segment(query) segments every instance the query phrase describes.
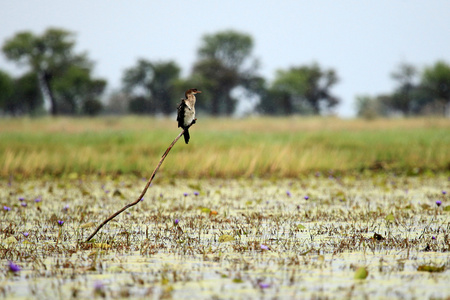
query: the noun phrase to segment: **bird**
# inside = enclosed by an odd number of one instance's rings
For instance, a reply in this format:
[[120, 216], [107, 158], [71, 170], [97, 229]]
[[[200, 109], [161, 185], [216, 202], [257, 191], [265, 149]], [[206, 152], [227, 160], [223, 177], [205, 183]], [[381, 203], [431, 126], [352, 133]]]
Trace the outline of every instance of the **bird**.
[[184, 129], [184, 138], [186, 145], [189, 142], [190, 136], [188, 128], [191, 124], [195, 123], [195, 105], [196, 99], [195, 95], [202, 92], [195, 88], [191, 88], [185, 92], [185, 99], [181, 99], [181, 101], [177, 108], [178, 114], [177, 112], [177, 117], [178, 127]]

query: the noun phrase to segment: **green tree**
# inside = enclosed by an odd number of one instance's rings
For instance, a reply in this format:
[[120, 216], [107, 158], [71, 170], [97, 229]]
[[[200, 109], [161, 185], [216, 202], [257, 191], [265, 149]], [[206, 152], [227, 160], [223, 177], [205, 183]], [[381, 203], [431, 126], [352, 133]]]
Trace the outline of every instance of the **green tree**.
[[304, 96], [306, 92], [306, 79], [304, 74], [296, 69], [292, 68], [289, 70], [278, 70], [276, 74], [274, 82], [272, 84], [270, 93], [275, 104], [276, 109], [287, 115], [300, 112], [304, 112], [305, 108], [303, 107], [304, 103]]
[[123, 85], [123, 90], [130, 95], [130, 110], [139, 113], [155, 113], [160, 112], [167, 115], [173, 112], [175, 105], [173, 101], [177, 94], [176, 84], [179, 79], [180, 69], [176, 63], [172, 61], [166, 62], [151, 62], [144, 59], [140, 59], [135, 66], [126, 70], [122, 79]]
[[[315, 63], [309, 66], [292, 67], [288, 70], [278, 70], [269, 92], [271, 96], [272, 100], [268, 99], [261, 104], [267, 106], [266, 110], [270, 111], [269, 106], [276, 110], [273, 113], [293, 114], [291, 113], [308, 113], [319, 114], [325, 108], [331, 108], [335, 106], [339, 103], [339, 99], [330, 92], [331, 88], [339, 81], [336, 73], [333, 69], [327, 70], [321, 69], [319, 65]], [[271, 100], [275, 103], [270, 104]]]
[[11, 78], [7, 73], [0, 71], [0, 109], [7, 113], [14, 115], [19, 115], [27, 113], [34, 114], [42, 107], [43, 103], [42, 97], [39, 89], [36, 74], [29, 72], [17, 78]]
[[323, 70], [316, 64], [312, 64], [314, 65], [301, 67], [299, 70], [305, 75], [306, 81], [306, 85], [305, 98], [312, 107], [315, 114], [319, 114], [323, 106], [330, 108], [334, 107], [339, 103], [339, 99], [335, 96], [331, 94], [330, 90], [332, 86], [336, 84], [339, 80], [335, 71], [331, 69], [329, 70]]
[[96, 115], [101, 111], [102, 105], [99, 99], [103, 92], [106, 86], [106, 81], [101, 79], [92, 79], [91, 74], [91, 70], [86, 68], [81, 68], [75, 65], [71, 65], [66, 71], [64, 77], [56, 78], [53, 82], [53, 88], [55, 97], [61, 100], [59, 109], [62, 114], [81, 114]]
[[7, 107], [13, 94], [14, 88], [14, 82], [10, 75], [4, 71], [0, 70], [0, 108], [3, 110], [7, 110]]
[[18, 33], [14, 36], [6, 41], [2, 49], [7, 58], [19, 64], [19, 65], [28, 67], [29, 71], [35, 73], [39, 81], [39, 85], [43, 96], [47, 96], [51, 104], [51, 112], [53, 116], [59, 113], [58, 107], [60, 102], [55, 93], [54, 81], [65, 76], [68, 70], [75, 66], [81, 69], [91, 70], [92, 64], [87, 58], [85, 53], [79, 54], [74, 53], [75, 42], [73, 38], [73, 33], [62, 29], [50, 28], [39, 36], [27, 31]]
[[14, 103], [17, 103], [20, 108], [19, 110], [23, 113], [35, 114], [42, 110], [44, 102], [42, 95], [39, 88], [37, 76], [35, 73], [29, 72], [14, 80], [14, 90], [13, 99]]
[[417, 105], [415, 95], [418, 89], [418, 85], [416, 82], [416, 80], [418, 73], [416, 69], [413, 65], [404, 63], [399, 65], [398, 70], [394, 71], [391, 76], [398, 84], [398, 86], [392, 95], [388, 97], [383, 98], [384, 104], [388, 106], [391, 110], [400, 112], [404, 115], [408, 115], [412, 113], [414, 109]]
[[430, 113], [434, 114], [440, 112], [446, 113], [446, 108], [450, 101], [450, 66], [444, 62], [438, 61], [433, 65], [424, 69], [420, 77], [420, 83], [418, 79], [419, 75], [414, 66], [407, 64], [401, 64], [396, 72], [391, 75], [394, 80], [399, 84], [392, 94], [380, 98], [380, 100], [385, 107], [392, 112], [400, 112], [404, 115], [417, 114], [425, 114]]
[[430, 67], [426, 67], [422, 75], [421, 82], [421, 86], [424, 90], [429, 96], [436, 105], [441, 106], [444, 116], [446, 115], [446, 110], [450, 103], [450, 65], [442, 61], [437, 61], [434, 65]]
[[257, 61], [250, 56], [253, 48], [253, 41], [250, 35], [245, 34], [230, 30], [210, 35], [205, 35], [202, 40], [202, 43], [198, 51], [198, 61], [195, 63], [192, 77], [196, 79], [196, 83], [200, 86], [205, 93], [200, 97], [207, 101], [199, 103], [199, 107], [207, 110], [213, 115], [225, 114], [230, 116], [235, 110], [237, 100], [232, 95], [232, 90], [238, 87], [242, 87], [250, 93], [253, 92], [252, 87], [256, 77]]

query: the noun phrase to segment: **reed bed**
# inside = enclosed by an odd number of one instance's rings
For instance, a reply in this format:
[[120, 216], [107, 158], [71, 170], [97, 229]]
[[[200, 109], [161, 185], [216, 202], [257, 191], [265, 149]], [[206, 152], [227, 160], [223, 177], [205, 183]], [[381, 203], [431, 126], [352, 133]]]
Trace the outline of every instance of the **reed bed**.
[[[192, 138], [189, 146], [179, 141], [162, 167], [158, 176], [181, 176], [193, 178], [212, 177], [222, 178], [239, 177], [296, 177], [313, 173], [349, 173], [389, 171], [410, 175], [426, 172], [449, 172], [450, 165], [450, 120], [437, 118], [360, 120], [361, 119], [344, 120], [336, 118], [271, 118], [260, 117], [243, 119], [221, 118], [200, 118], [190, 131]], [[29, 177], [90, 174], [134, 174], [145, 177], [150, 173], [167, 147], [179, 131], [173, 118], [123, 117], [81, 118], [37, 118], [0, 119], [0, 176], [4, 178], [11, 177]]]

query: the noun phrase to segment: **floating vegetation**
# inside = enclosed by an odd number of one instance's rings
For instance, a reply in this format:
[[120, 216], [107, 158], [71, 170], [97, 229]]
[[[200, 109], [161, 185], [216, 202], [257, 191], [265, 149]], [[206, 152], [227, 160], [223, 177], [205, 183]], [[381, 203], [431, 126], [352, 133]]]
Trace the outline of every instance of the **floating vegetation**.
[[224, 180], [189, 180], [179, 181], [163, 178], [151, 186], [143, 200], [110, 222], [89, 242], [84, 241], [100, 222], [139, 195], [145, 180], [131, 176], [111, 177], [74, 177], [62, 179], [47, 178], [25, 181], [0, 181], [0, 287], [0, 294], [7, 298], [81, 298], [104, 297], [111, 299], [187, 298], [302, 298], [447, 298], [450, 293], [450, 235], [449, 195], [450, 182], [447, 175], [407, 176], [382, 175], [341, 177], [317, 174], [296, 179], [272, 180], [252, 179]]

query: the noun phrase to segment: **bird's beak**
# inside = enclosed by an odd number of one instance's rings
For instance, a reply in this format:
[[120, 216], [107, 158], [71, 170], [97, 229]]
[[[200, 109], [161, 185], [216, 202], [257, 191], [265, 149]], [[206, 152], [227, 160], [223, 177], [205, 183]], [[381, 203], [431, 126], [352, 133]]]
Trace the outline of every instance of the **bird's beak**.
[[197, 90], [196, 93], [202, 93], [202, 91]]

